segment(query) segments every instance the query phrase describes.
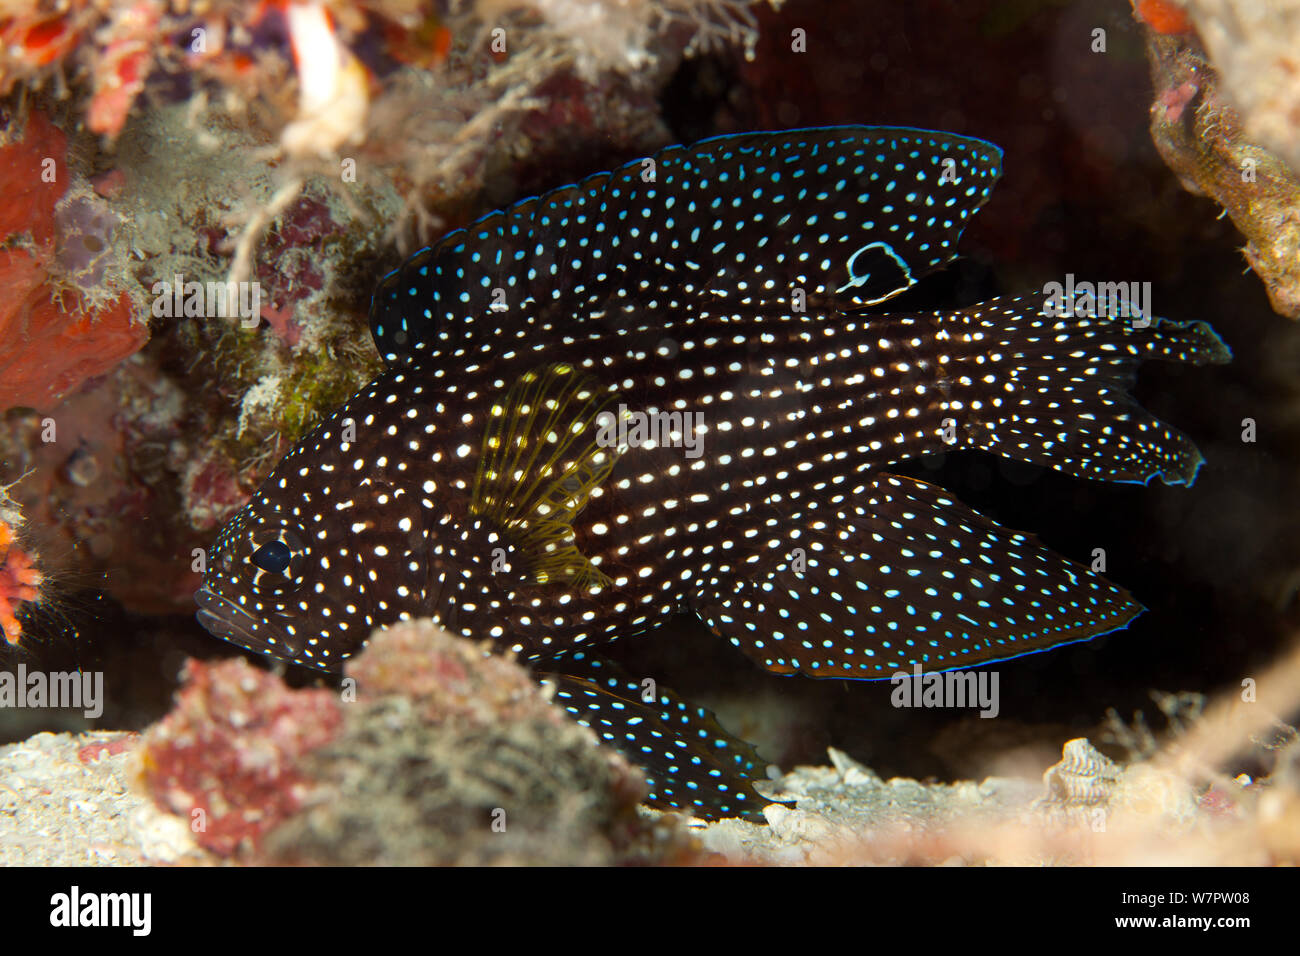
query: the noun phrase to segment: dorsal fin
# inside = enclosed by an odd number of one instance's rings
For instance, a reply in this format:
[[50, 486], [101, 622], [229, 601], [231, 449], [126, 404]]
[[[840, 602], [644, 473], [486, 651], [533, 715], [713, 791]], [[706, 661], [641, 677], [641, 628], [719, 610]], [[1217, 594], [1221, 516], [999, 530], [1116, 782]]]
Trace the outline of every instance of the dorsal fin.
[[1001, 149], [985, 141], [953, 134], [896, 127], [847, 126], [715, 137], [690, 146], [670, 146], [652, 156], [496, 211], [420, 252], [382, 280], [372, 301], [370, 321], [377, 348], [390, 365], [490, 337], [511, 316], [546, 314], [566, 323], [653, 308], [790, 308], [798, 289], [813, 302], [832, 298], [851, 309], [885, 300], [953, 259], [966, 221], [986, 200], [1001, 170]]

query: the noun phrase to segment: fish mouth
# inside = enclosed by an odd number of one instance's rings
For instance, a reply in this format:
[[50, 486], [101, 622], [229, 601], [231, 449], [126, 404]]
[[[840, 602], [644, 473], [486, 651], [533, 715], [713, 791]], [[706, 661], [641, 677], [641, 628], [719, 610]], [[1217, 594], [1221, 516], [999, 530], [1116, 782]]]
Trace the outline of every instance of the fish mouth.
[[212, 635], [260, 653], [291, 660], [296, 656], [292, 636], [274, 621], [255, 616], [234, 602], [206, 588], [202, 588], [193, 595], [197, 605], [196, 620]]

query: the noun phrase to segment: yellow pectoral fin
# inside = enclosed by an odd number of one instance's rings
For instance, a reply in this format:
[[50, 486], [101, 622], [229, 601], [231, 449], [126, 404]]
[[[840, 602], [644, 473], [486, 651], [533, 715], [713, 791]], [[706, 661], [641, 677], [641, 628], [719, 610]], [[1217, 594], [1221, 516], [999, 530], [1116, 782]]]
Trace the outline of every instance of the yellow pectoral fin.
[[527, 573], [539, 582], [562, 582], [580, 588], [604, 587], [610, 581], [576, 546], [573, 522], [612, 470], [625, 448], [617, 444], [618, 420], [628, 414], [615, 392], [568, 364], [557, 363], [529, 371], [520, 377], [491, 409], [471, 498], [471, 512], [496, 524], [511, 541], [526, 564]]

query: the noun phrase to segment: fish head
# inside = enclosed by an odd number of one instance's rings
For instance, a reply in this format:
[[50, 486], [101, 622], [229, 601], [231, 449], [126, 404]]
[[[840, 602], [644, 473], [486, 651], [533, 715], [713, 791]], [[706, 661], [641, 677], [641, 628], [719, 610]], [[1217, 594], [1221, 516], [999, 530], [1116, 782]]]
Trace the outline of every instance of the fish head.
[[350, 404], [302, 439], [222, 529], [207, 554], [203, 582], [195, 597], [198, 621], [215, 636], [278, 659], [332, 671], [363, 646], [374, 627], [416, 615], [425, 588], [428, 498], [404, 476], [409, 466], [399, 454], [385, 425], [355, 427], [356, 422], [369, 418], [368, 410]]
[[[284, 511], [274, 501], [259, 493], [222, 528], [208, 555], [203, 583], [195, 596], [198, 621], [215, 636], [268, 656], [333, 670], [346, 654], [339, 639], [349, 626], [348, 596], [331, 586], [332, 578], [328, 557], [323, 568], [311, 536], [298, 517]], [[356, 627], [357, 645], [369, 634], [369, 627]]]

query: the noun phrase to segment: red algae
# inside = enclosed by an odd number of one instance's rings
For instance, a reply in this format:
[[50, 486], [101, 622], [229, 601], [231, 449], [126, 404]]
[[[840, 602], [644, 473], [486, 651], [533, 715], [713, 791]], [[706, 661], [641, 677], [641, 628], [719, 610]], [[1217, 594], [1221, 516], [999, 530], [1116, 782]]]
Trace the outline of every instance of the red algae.
[[[10, 345], [0, 360], [0, 409], [21, 406], [42, 409], [52, 407], [58, 400], [88, 380], [105, 373], [141, 348], [148, 339], [148, 328], [134, 320], [131, 299], [124, 294], [105, 309], [70, 320], [56, 293], [43, 283], [20, 299], [11, 299], [0, 315], [0, 337]], [[0, 284], [10, 277], [30, 278], [30, 265], [12, 261], [23, 253], [10, 253], [8, 262], [0, 265]]]
[[[20, 406], [48, 409], [87, 380], [103, 374], [142, 347], [149, 338], [147, 328], [134, 320], [134, 310], [128, 295], [106, 296], [101, 281], [93, 282], [94, 289], [65, 289], [53, 280], [63, 242], [70, 237], [55, 235], [60, 218], [56, 210], [70, 176], [66, 168], [66, 137], [39, 112], [30, 112], [22, 141], [0, 148], [0, 190], [15, 201], [0, 205], [0, 241], [29, 237], [32, 249], [14, 248], [0, 250], [0, 340], [7, 344], [0, 362], [0, 410]], [[96, 298], [95, 307], [87, 299], [92, 291]], [[85, 274], [102, 279], [93, 269]]]

